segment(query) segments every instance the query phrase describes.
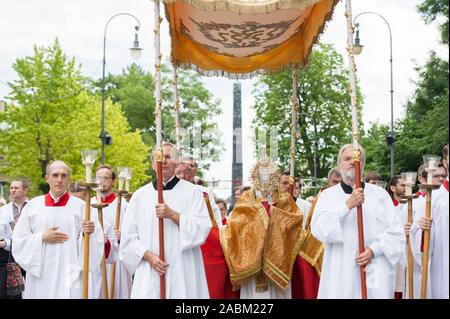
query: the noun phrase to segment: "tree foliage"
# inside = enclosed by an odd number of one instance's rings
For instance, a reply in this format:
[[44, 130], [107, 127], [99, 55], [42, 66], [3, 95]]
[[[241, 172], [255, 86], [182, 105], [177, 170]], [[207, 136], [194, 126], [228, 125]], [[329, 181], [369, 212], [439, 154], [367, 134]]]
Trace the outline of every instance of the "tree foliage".
[[[153, 123], [155, 122], [154, 113], [155, 106], [154, 89], [154, 77], [139, 66], [134, 63], [123, 70], [121, 74], [117, 75], [108, 74], [105, 78], [106, 97], [111, 99], [113, 103], [121, 104], [123, 112], [129, 123], [131, 130], [139, 130], [142, 134], [147, 145], [151, 146], [155, 144], [154, 137], [154, 132]], [[96, 81], [91, 81], [91, 90], [96, 93], [101, 94], [101, 79]], [[105, 125], [108, 130], [110, 124], [106, 121]]]
[[[312, 52], [310, 62], [307, 68], [298, 71], [298, 90], [299, 114], [298, 119], [299, 137], [296, 144], [296, 171], [303, 176], [312, 176], [314, 169], [314, 148], [316, 147], [316, 155], [317, 177], [324, 177], [335, 164], [338, 151], [343, 144], [351, 142], [351, 105], [349, 92], [348, 69], [344, 65], [342, 56], [329, 44], [318, 44]], [[255, 127], [268, 129], [276, 128], [278, 132], [278, 152], [280, 165], [288, 168], [290, 157], [290, 140], [292, 81], [292, 71], [287, 71], [277, 74], [260, 77], [254, 88], [256, 117], [254, 121]], [[358, 94], [360, 103], [363, 98]], [[359, 125], [362, 129], [361, 119]]]
[[[394, 173], [398, 174], [407, 171], [415, 171], [423, 162], [422, 156], [426, 154], [433, 154], [440, 155], [442, 147], [448, 142], [449, 104], [449, 61], [439, 58], [435, 52], [430, 52], [427, 62], [424, 66], [415, 67], [420, 79], [416, 82], [416, 89], [405, 105], [405, 117], [395, 122], [396, 140], [394, 145], [395, 159]], [[369, 130], [365, 140], [367, 147], [367, 156], [368, 168], [376, 170], [386, 179], [389, 175], [390, 163], [389, 146], [382, 142], [388, 131], [388, 126], [375, 123]], [[441, 36], [441, 42], [448, 45], [449, 5], [448, 0], [424, 0], [417, 8], [424, 18], [426, 23], [430, 23], [442, 16], [446, 19], [440, 26]]]
[[[185, 142], [190, 145], [189, 153], [199, 159], [202, 151], [204, 155], [199, 162], [201, 168], [208, 168], [211, 162], [218, 160], [222, 147], [218, 125], [213, 120], [214, 116], [221, 114], [220, 100], [215, 100], [212, 94], [204, 86], [199, 75], [192, 71], [178, 70], [178, 88], [179, 92], [181, 125], [185, 130]], [[122, 106], [131, 128], [140, 130], [144, 137], [144, 141], [149, 147], [153, 147], [155, 143], [155, 116], [154, 77], [148, 72], [135, 64], [125, 68], [119, 76], [109, 74], [106, 78], [106, 95], [111, 98], [114, 103], [120, 103]], [[173, 81], [172, 70], [163, 64], [162, 69], [162, 91], [163, 111], [162, 120], [164, 139], [176, 143], [175, 126], [175, 118], [173, 94]], [[91, 91], [100, 92], [101, 80], [92, 82]], [[193, 143], [195, 138], [199, 143]]]
[[[390, 173], [390, 148], [387, 144], [386, 137], [390, 129], [389, 125], [383, 124], [376, 122], [377, 123], [372, 123], [366, 134], [363, 138], [362, 144], [365, 150], [366, 154], [366, 160], [365, 171], [377, 171], [382, 176], [383, 180], [388, 180]], [[399, 154], [395, 154], [396, 158], [394, 159], [397, 161]]]
[[422, 155], [427, 154], [433, 154], [440, 155], [442, 147], [448, 142], [449, 104], [449, 75], [448, 62], [437, 57], [435, 53], [432, 53], [424, 67], [417, 69], [420, 78], [413, 96], [406, 104], [406, 115], [404, 119], [400, 121], [399, 134], [397, 146], [397, 152], [402, 155], [397, 160], [398, 171], [415, 170], [422, 162]]
[[[449, 79], [448, 62], [440, 59], [433, 51], [425, 65], [416, 69], [419, 75], [419, 80], [416, 84], [415, 92], [405, 105], [405, 117], [397, 121], [395, 126], [396, 136], [396, 141], [394, 145], [395, 159], [394, 173], [398, 174], [407, 171], [415, 171], [423, 162], [422, 156], [426, 154], [440, 155], [442, 147], [448, 142], [449, 104]], [[367, 149], [367, 168], [378, 172], [387, 179], [389, 175], [390, 165], [390, 151], [385, 139], [389, 126], [376, 123], [369, 130], [363, 142]]]
[[[49, 47], [35, 47], [33, 56], [17, 59], [13, 66], [19, 78], [10, 83], [11, 93], [9, 97], [10, 103], [6, 112], [0, 115], [0, 120], [3, 124], [0, 136], [0, 154], [4, 155], [6, 165], [0, 168], [0, 172], [11, 177], [19, 176], [29, 178], [32, 183], [32, 194], [48, 191], [44, 179], [46, 166], [53, 160], [60, 159], [67, 162], [72, 170], [72, 180], [84, 180], [84, 168], [81, 162], [81, 150], [85, 148], [100, 149], [100, 140], [98, 136], [100, 131], [101, 104], [99, 98], [89, 94], [83, 86], [83, 79], [80, 73], [80, 69], [74, 58], [69, 59], [63, 52], [57, 40]], [[112, 146], [106, 148], [106, 163], [115, 166], [119, 165], [132, 167], [134, 171], [133, 186], [142, 185], [147, 179], [144, 162], [148, 159], [148, 149], [143, 143], [139, 132], [131, 132], [119, 105], [113, 105], [107, 101], [106, 108], [106, 118], [111, 123], [110, 132], [114, 142]]]
[[449, 0], [424, 0], [417, 8], [424, 18], [426, 23], [430, 23], [436, 20], [439, 16], [443, 16], [446, 18], [443, 23], [439, 26], [441, 33], [441, 41], [445, 44], [449, 45]]

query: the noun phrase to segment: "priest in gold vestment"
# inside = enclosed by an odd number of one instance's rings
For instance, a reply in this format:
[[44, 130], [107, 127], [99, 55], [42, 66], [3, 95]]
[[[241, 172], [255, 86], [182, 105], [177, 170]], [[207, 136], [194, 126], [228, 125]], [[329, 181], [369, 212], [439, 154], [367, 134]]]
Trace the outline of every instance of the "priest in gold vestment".
[[302, 213], [289, 193], [280, 191], [280, 174], [277, 167], [268, 160], [263, 160], [257, 163], [252, 173], [253, 187], [238, 199], [225, 227], [220, 230], [221, 243], [228, 266], [233, 289], [240, 289], [241, 299], [263, 298], [291, 298], [290, 282], [292, 273], [292, 269], [302, 241]]

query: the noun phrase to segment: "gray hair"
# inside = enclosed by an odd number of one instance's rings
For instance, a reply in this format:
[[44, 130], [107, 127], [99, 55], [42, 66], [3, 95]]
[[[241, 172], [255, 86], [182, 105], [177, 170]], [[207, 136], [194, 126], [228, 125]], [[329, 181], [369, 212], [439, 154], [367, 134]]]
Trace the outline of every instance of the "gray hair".
[[[342, 153], [348, 149], [354, 149], [354, 145], [352, 144], [344, 144], [346, 145], [342, 146], [338, 154], [337, 163], [337, 167], [340, 167], [340, 165], [342, 161]], [[363, 148], [359, 145], [359, 148], [361, 152], [360, 158], [361, 166], [361, 170], [363, 170], [363, 168], [365, 165], [365, 153]]]
[[[162, 142], [161, 146], [161, 150], [164, 146], [170, 146], [171, 148], [172, 161], [175, 163], [178, 163], [179, 161], [179, 155], [177, 147], [173, 144], [169, 142]], [[151, 160], [153, 161], [157, 151], [158, 151], [159, 148], [155, 145], [151, 153]]]
[[339, 178], [342, 178], [342, 176], [339, 169], [337, 168], [339, 167], [335, 167], [331, 169], [328, 173], [327, 178], [330, 179], [331, 177], [331, 176], [335, 175]]
[[56, 160], [49, 163], [46, 168], [46, 175], [50, 175], [51, 169], [55, 166], [62, 166], [66, 168], [69, 175], [70, 175], [70, 166], [69, 168], [68, 164], [61, 160]]

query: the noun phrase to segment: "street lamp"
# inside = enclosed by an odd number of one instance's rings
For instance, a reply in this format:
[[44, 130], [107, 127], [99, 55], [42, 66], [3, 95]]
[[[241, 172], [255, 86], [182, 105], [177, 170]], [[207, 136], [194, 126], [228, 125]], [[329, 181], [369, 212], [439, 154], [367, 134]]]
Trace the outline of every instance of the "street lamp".
[[386, 138], [387, 143], [390, 147], [390, 177], [394, 177], [394, 150], [395, 134], [394, 130], [393, 107], [393, 96], [394, 92], [393, 87], [393, 68], [392, 45], [392, 34], [390, 26], [387, 20], [381, 15], [377, 13], [373, 12], [362, 12], [355, 16], [354, 20], [354, 24], [356, 28], [356, 34], [353, 51], [355, 55], [359, 55], [362, 51], [363, 47], [360, 42], [359, 31], [359, 24], [355, 22], [358, 17], [366, 14], [370, 14], [375, 15], [379, 17], [384, 21], [387, 26], [389, 31], [390, 41], [390, 80], [391, 116], [391, 121], [390, 130]]
[[106, 90], [105, 87], [105, 81], [106, 49], [106, 35], [109, 24], [113, 19], [119, 16], [126, 15], [131, 17], [135, 19], [138, 25], [134, 27], [136, 32], [134, 40], [133, 45], [130, 49], [132, 58], [135, 60], [140, 58], [141, 54], [142, 48], [139, 47], [138, 34], [140, 27], [140, 22], [138, 18], [131, 14], [127, 13], [118, 13], [110, 18], [107, 23], [105, 27], [104, 33], [103, 50], [103, 57], [102, 84], [102, 92], [101, 127], [100, 137], [101, 141], [101, 164], [104, 164], [105, 150], [105, 145], [112, 145], [112, 140], [111, 136], [105, 129], [105, 106], [104, 106]]

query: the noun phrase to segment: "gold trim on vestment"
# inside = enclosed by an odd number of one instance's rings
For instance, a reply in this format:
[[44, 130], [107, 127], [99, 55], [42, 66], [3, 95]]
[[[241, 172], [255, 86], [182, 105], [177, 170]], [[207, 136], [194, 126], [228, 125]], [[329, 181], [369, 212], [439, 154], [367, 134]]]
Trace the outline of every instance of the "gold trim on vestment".
[[298, 254], [300, 256], [312, 266], [314, 267], [319, 276], [321, 275], [322, 261], [323, 261], [324, 245], [312, 235], [310, 225], [317, 202], [322, 191], [320, 191], [317, 195], [310, 209], [307, 221], [301, 237], [301, 245]]
[[267, 290], [269, 281], [278, 289], [283, 290], [287, 288], [291, 278], [293, 265], [301, 243], [301, 233], [302, 214], [293, 200], [291, 195], [285, 192], [279, 194], [273, 193], [274, 202], [270, 207], [270, 218], [262, 202], [266, 199], [256, 198], [255, 189], [246, 192], [236, 201], [236, 205], [228, 220], [228, 225], [220, 230], [221, 243], [230, 273], [230, 277], [234, 290], [238, 289], [244, 283], [250, 279], [255, 277], [257, 291]]

